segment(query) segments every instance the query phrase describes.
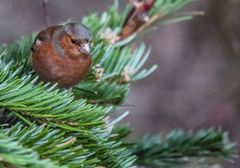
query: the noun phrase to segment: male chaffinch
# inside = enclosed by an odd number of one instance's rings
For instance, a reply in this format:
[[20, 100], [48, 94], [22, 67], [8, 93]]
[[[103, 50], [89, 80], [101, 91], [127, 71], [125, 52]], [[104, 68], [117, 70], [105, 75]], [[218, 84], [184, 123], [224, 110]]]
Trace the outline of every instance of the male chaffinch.
[[90, 30], [85, 26], [79, 23], [69, 23], [62, 25], [50, 26], [40, 32], [37, 36], [32, 46], [32, 63], [33, 67], [36, 72], [41, 78], [44, 82], [58, 83], [59, 86], [68, 88], [73, 86], [81, 81], [86, 75], [91, 65], [91, 42], [92, 36]]

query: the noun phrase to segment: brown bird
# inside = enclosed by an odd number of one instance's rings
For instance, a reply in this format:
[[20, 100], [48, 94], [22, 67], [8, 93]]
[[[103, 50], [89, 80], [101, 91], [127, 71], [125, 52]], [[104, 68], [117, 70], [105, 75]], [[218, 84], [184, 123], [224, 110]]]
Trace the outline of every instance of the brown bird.
[[90, 49], [92, 36], [90, 30], [85, 26], [79, 23], [68, 23], [64, 25], [58, 25], [49, 27], [41, 31], [37, 36], [32, 46], [32, 63], [33, 67], [36, 72], [41, 78], [44, 82], [58, 83], [59, 86], [68, 88], [73, 86], [81, 81], [87, 74], [91, 64], [91, 53]]

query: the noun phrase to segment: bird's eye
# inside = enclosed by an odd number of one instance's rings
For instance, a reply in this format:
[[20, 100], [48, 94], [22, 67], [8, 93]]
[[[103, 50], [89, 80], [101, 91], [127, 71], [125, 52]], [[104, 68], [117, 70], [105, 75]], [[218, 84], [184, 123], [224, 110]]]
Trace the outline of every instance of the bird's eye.
[[72, 39], [71, 38], [71, 42], [74, 44], [78, 43], [77, 42], [76, 40]]

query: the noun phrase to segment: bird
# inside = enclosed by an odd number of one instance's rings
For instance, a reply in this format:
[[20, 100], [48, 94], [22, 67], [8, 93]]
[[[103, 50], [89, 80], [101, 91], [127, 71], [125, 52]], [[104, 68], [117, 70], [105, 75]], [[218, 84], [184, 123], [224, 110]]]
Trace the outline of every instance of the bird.
[[39, 32], [36, 37], [32, 45], [31, 50], [31, 60], [33, 69], [40, 77], [44, 82], [57, 83], [59, 87], [67, 88], [71, 88], [85, 78], [91, 66], [92, 60], [91, 52], [92, 34], [88, 27], [80, 23], [71, 22], [61, 25], [56, 25], [50, 26]]

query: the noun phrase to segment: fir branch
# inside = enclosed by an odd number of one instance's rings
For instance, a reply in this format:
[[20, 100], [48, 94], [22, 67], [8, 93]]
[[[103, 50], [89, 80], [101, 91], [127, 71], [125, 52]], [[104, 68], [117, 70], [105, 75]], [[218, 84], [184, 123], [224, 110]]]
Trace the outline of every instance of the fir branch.
[[[0, 94], [0, 104], [1, 106], [19, 113], [25, 116], [34, 117], [35, 121], [46, 122], [51, 122], [57, 125], [67, 125], [73, 127], [77, 129], [90, 129], [91, 127], [100, 126], [100, 125], [104, 126], [104, 122], [101, 121], [108, 114], [108, 108], [96, 107], [90, 104], [86, 104], [84, 100], [74, 100], [74, 97], [66, 90], [61, 91], [54, 86], [47, 88], [47, 85], [37, 84], [39, 85], [34, 85], [36, 78], [32, 79], [31, 80], [31, 76], [25, 76], [21, 78], [16, 76], [17, 72], [16, 71], [12, 73], [6, 66], [5, 69], [0, 71]], [[88, 125], [87, 127], [84, 125]]]
[[124, 98], [125, 98], [128, 91], [129, 86], [127, 85], [121, 85], [114, 83], [100, 82], [96, 82], [95, 84], [91, 82], [85, 82], [73, 88], [73, 91], [76, 98], [83, 98], [87, 100], [87, 102], [97, 104], [95, 103], [102, 104], [108, 104], [112, 105], [112, 104], [116, 105], [122, 103], [123, 99]]
[[[122, 103], [124, 99], [129, 87], [129, 83], [145, 78], [155, 70], [156, 70], [157, 66], [155, 65], [148, 69], [142, 69], [144, 64], [150, 55], [151, 49], [146, 49], [146, 45], [142, 44], [134, 50], [130, 48], [126, 47], [122, 49], [112, 46], [108, 44], [96, 44], [93, 49], [92, 55], [93, 59], [93, 65], [87, 78], [85, 81], [83, 81], [73, 89], [74, 95], [78, 98], [89, 99], [88, 102], [106, 104], [117, 104]], [[30, 48], [31, 44], [34, 39], [34, 34], [28, 38], [26, 37], [19, 41], [9, 46], [4, 46], [0, 47], [0, 53], [2, 53], [2, 65], [5, 66], [10, 63], [11, 63], [10, 69], [16, 72], [17, 69], [17, 75], [20, 76], [30, 74], [34, 77], [36, 77], [36, 74], [32, 74], [32, 68], [30, 62]], [[100, 66], [103, 70], [101, 77], [98, 79], [95, 74], [94, 67], [96, 65]], [[86, 92], [79, 97], [79, 93], [83, 93], [84, 89]], [[111, 91], [106, 89], [107, 85]], [[93, 92], [88, 92], [89, 89]], [[114, 97], [113, 93], [116, 93]]]
[[[155, 65], [148, 69], [142, 69], [142, 67], [146, 61], [150, 54], [151, 49], [146, 50], [144, 43], [137, 48], [133, 52], [130, 48], [126, 47], [122, 49], [117, 48], [109, 47], [105, 49], [100, 45], [95, 47], [93, 54], [93, 59], [94, 65], [99, 65], [103, 70], [103, 74], [102, 72], [101, 79], [96, 80], [93, 76], [94, 76], [94, 71], [91, 72], [86, 80], [82, 82], [73, 89], [74, 95], [80, 98], [79, 93], [83, 93], [83, 91], [93, 91], [91, 92], [86, 92], [83, 94], [81, 94], [81, 98], [88, 99], [90, 103], [111, 104], [117, 104], [122, 103], [125, 97], [128, 92], [129, 85], [133, 82], [142, 79], [146, 77], [154, 71], [156, 70], [157, 66]], [[102, 51], [106, 51], [103, 55]]]
[[184, 15], [179, 15], [175, 13], [190, 3], [191, 3], [195, 0], [180, 0], [168, 1], [156, 0], [154, 7], [149, 11], [149, 20], [141, 27], [137, 30], [137, 34], [141, 34], [149, 29], [150, 26], [154, 26], [154, 24], [158, 24], [157, 28], [159, 25], [163, 25], [174, 20], [176, 24], [176, 22], [181, 22], [183, 21], [192, 19], [196, 13], [192, 12], [187, 13]]
[[[100, 18], [96, 14], [92, 14], [83, 18], [83, 23], [90, 27], [94, 35], [93, 66], [86, 80], [82, 82], [73, 89], [74, 96], [69, 90], [59, 90], [56, 85], [48, 84], [44, 84], [37, 79], [36, 74], [32, 73], [30, 61], [30, 49], [34, 36], [23, 39], [9, 46], [4, 46], [0, 47], [0, 100], [1, 111], [0, 112], [13, 127], [6, 129], [0, 133], [0, 141], [7, 138], [6, 146], [13, 141], [18, 143], [13, 147], [24, 154], [23, 164], [30, 164], [25, 160], [29, 157], [29, 153], [24, 153], [24, 150], [29, 149], [37, 153], [33, 164], [41, 164], [42, 160], [39, 158], [50, 158], [49, 164], [59, 163], [71, 167], [88, 167], [98, 166], [126, 168], [132, 166], [136, 158], [127, 148], [132, 149], [132, 152], [138, 156], [136, 164], [154, 167], [158, 166], [169, 167], [173, 165], [186, 163], [185, 157], [216, 157], [231, 158], [236, 154], [232, 151], [233, 145], [226, 140], [226, 136], [221, 130], [215, 130], [201, 131], [195, 134], [178, 131], [168, 135], [162, 142], [155, 139], [148, 139], [135, 145], [124, 147], [120, 140], [129, 134], [129, 130], [125, 128], [111, 129], [116, 124], [110, 125], [108, 119], [111, 108], [99, 106], [99, 104], [120, 104], [124, 99], [132, 82], [143, 78], [147, 76], [156, 69], [156, 65], [147, 70], [142, 68], [150, 53], [150, 49], [146, 50], [145, 44], [134, 49], [125, 46], [134, 40], [139, 32], [135, 33], [122, 41], [116, 43], [118, 36], [121, 32], [125, 21], [130, 10], [128, 5], [122, 14], [119, 11], [118, 0], [116, 0], [114, 5], [105, 12]], [[177, 0], [171, 1], [157, 0], [154, 6], [149, 12], [149, 16], [155, 19], [145, 24], [146, 28], [142, 27], [144, 31], [158, 21], [161, 25], [170, 22], [175, 22], [187, 19], [192, 18], [193, 13], [187, 13], [181, 16], [174, 15], [177, 11], [194, 0]], [[4, 164], [20, 164], [13, 160], [7, 160], [5, 157]], [[16, 151], [10, 150], [9, 156], [14, 156]], [[24, 127], [16, 123], [16, 120], [28, 126]], [[34, 124], [44, 124], [47, 126], [39, 126]], [[98, 104], [96, 105], [89, 104], [89, 102]], [[21, 144], [21, 148], [16, 148]], [[7, 156], [5, 151], [3, 155]]]
[[121, 142], [109, 141], [110, 133], [104, 120], [109, 111], [109, 108], [105, 108], [89, 104], [86, 104], [84, 100], [74, 100], [74, 97], [66, 90], [61, 91], [54, 86], [49, 87], [40, 83], [34, 86], [36, 79], [32, 80], [30, 76], [25, 76], [21, 78], [17, 77], [18, 72], [12, 72], [10, 69], [11, 65], [5, 67], [5, 69], [0, 70], [0, 105], [5, 108], [21, 115], [20, 120], [24, 119], [30, 121], [31, 123], [35, 122], [39, 124], [44, 123], [52, 127], [58, 127], [64, 130], [72, 136], [77, 138], [77, 142], [90, 151], [95, 152], [95, 157], [99, 158], [104, 166], [110, 165], [113, 167], [125, 167], [124, 164], [131, 165], [135, 159], [128, 150], [123, 148], [120, 146]]
[[[128, 47], [123, 48], [119, 48], [110, 46], [111, 47], [106, 48], [102, 46], [96, 46], [93, 52], [93, 61], [95, 65], [100, 65], [103, 69], [102, 81], [103, 80], [104, 80], [112, 82], [125, 83], [129, 83], [144, 78], [154, 71], [156, 69], [156, 65], [154, 65], [149, 69], [142, 69], [142, 67], [150, 55], [151, 49], [146, 49], [146, 45], [142, 44], [134, 50]], [[100, 54], [104, 51], [105, 51], [104, 54]]]
[[[91, 28], [95, 37], [95, 45], [93, 53], [94, 65], [100, 65], [103, 69], [102, 79], [97, 79], [91, 72], [89, 75], [90, 83], [88, 79], [86, 82], [82, 82], [74, 89], [74, 93], [80, 98], [92, 98], [87, 102], [107, 104], [118, 104], [123, 102], [128, 89], [125, 89], [125, 94], [121, 88], [127, 88], [129, 83], [146, 77], [156, 69], [156, 65], [152, 66], [149, 70], [140, 69], [147, 59], [150, 53], [150, 50], [144, 53], [145, 47], [146, 46], [142, 45], [134, 51], [126, 47], [121, 49], [121, 45], [126, 45], [126, 43], [119, 43], [114, 48], [105, 43], [100, 44], [101, 42], [101, 34], [109, 28], [113, 30], [116, 34], [119, 34], [130, 10], [130, 6], [127, 6], [122, 14], [120, 14], [118, 2], [117, 0], [114, 5], [106, 12], [100, 18], [95, 14], [90, 15], [83, 18], [83, 22]], [[18, 73], [23, 74], [31, 71], [30, 60], [29, 62], [30, 50], [30, 45], [34, 37], [26, 38], [8, 47], [3, 47], [0, 50], [5, 51], [7, 50], [7, 54], [4, 55], [3, 59], [6, 65], [11, 61], [18, 70], [20, 65], [22, 70]], [[149, 14], [152, 16], [156, 15], [160, 11], [165, 11], [165, 16], [172, 13], [191, 2], [191, 0], [180, 0], [172, 2], [165, 1], [163, 2], [158, 0]], [[104, 91], [107, 93], [100, 93], [106, 98], [100, 97], [92, 99], [94, 96], [87, 91], [84, 95], [86, 96], [78, 96], [82, 89], [86, 90], [93, 90], [98, 93]], [[104, 86], [111, 85], [114, 93], [119, 93], [117, 97], [112, 95], [105, 89], [99, 89], [96, 84], [96, 80], [101, 81], [101, 85]], [[119, 87], [117, 83], [124, 85]], [[94, 70], [90, 71], [94, 73]]]
[[234, 143], [229, 142], [227, 134], [220, 129], [211, 129], [207, 130], [202, 130], [194, 134], [190, 131], [191, 132], [178, 131], [174, 131], [169, 134], [162, 140], [160, 140], [159, 136], [146, 137], [141, 141], [133, 147], [133, 153], [136, 154], [138, 159], [137, 162], [138, 165], [143, 165], [151, 167], [167, 167], [165, 168], [174, 167], [178, 167], [183, 166], [191, 162], [191, 158], [197, 158], [208, 157], [206, 158], [214, 157], [214, 158], [231, 160], [237, 156], [236, 151], [232, 148], [236, 147]]
[[[111, 7], [100, 18], [95, 14], [90, 15], [83, 18], [83, 22], [91, 28], [95, 37], [95, 45], [93, 55], [94, 61], [94, 65], [100, 64], [103, 69], [103, 73], [102, 77], [104, 80], [104, 85], [115, 85], [111, 83], [117, 82], [122, 84], [126, 83], [127, 84], [132, 82], [143, 78], [147, 76], [156, 69], [156, 65], [152, 66], [149, 70], [142, 70], [140, 69], [148, 57], [150, 53], [148, 50], [146, 54], [143, 51], [145, 47], [143, 45], [138, 48], [133, 52], [128, 48], [120, 49], [121, 45], [117, 45], [115, 49], [105, 43], [99, 44], [101, 40], [101, 35], [109, 28], [113, 30], [117, 34], [119, 34], [127, 16], [130, 11], [130, 7], [128, 5], [122, 14], [119, 12], [119, 8], [118, 1], [115, 1], [115, 4]], [[4, 47], [0, 50], [4, 51], [7, 50], [7, 54], [3, 58], [6, 64], [10, 61], [14, 61], [16, 68], [22, 67], [22, 72], [29, 72], [31, 71], [29, 58], [30, 54], [30, 45], [34, 37], [29, 39], [25, 39], [9, 47]], [[156, 15], [160, 11], [166, 15], [174, 13], [178, 10], [192, 1], [193, 0], [181, 0], [170, 2], [157, 0], [154, 6], [148, 15], [152, 16]], [[114, 92], [119, 92], [123, 93], [117, 95], [124, 95], [120, 97], [118, 96], [116, 102], [116, 97], [112, 97], [106, 93], [101, 94], [106, 96], [106, 99], [100, 98], [89, 100], [89, 102], [96, 103], [118, 104], [118, 103], [122, 102], [127, 92], [126, 88], [124, 94], [121, 89], [118, 91], [118, 87], [116, 84]], [[87, 84], [90, 88], [85, 88], [86, 84], [83, 82], [77, 87], [74, 89], [74, 93], [79, 95], [78, 93], [82, 91], [81, 88], [88, 90], [94, 90], [95, 92], [99, 92], [96, 87], [96, 81], [94, 80], [91, 81], [92, 85], [87, 79]], [[94, 96], [86, 92], [86, 97], [80, 97], [83, 98], [89, 98]], [[94, 74], [89, 74], [90, 79], [95, 79]], [[126, 43], [122, 43], [122, 45], [126, 45]], [[129, 86], [124, 85], [125, 88]], [[82, 83], [83, 87], [80, 86]]]
[[93, 153], [92, 153], [85, 149], [81, 145], [76, 143], [76, 138], [70, 136], [64, 135], [67, 134], [59, 129], [51, 129], [43, 125], [41, 126], [33, 125], [29, 127], [24, 126], [17, 124], [9, 129], [5, 129], [1, 132], [5, 135], [13, 139], [20, 144], [25, 148], [36, 152], [42, 158], [48, 158], [54, 161], [60, 165], [66, 165], [66, 167], [82, 167], [95, 166], [100, 162], [96, 158], [92, 158]]
[[121, 144], [120, 140], [117, 142], [111, 139], [112, 135], [110, 135], [110, 132], [100, 132], [96, 135], [74, 131], [68, 131], [64, 129], [59, 129], [50, 125], [48, 127], [46, 122], [46, 124], [39, 127], [33, 124], [29, 127], [24, 127], [18, 124], [14, 125], [12, 128], [3, 130], [5, 134], [12, 137], [27, 148], [30, 148], [38, 153], [41, 157], [45, 158], [49, 158], [58, 162], [62, 164], [65, 164], [71, 167], [96, 167], [93, 165], [100, 165], [114, 167], [127, 167], [133, 164], [135, 160], [135, 156], [131, 155], [128, 149], [124, 148]]
[[129, 0], [129, 1], [132, 6], [132, 8], [127, 17], [124, 24], [121, 32], [119, 36], [119, 40], [122, 40], [128, 37], [132, 34], [136, 32], [140, 27], [149, 21], [150, 17], [149, 16], [149, 12], [153, 7], [155, 3], [155, 0], [142, 0], [138, 1], [134, 0]]
[[41, 159], [39, 155], [31, 149], [29, 148], [23, 147], [19, 142], [15, 140], [15, 138], [10, 137], [5, 134], [4, 134], [1, 129], [0, 134], [0, 167], [6, 168], [11, 167], [17, 167], [21, 168], [25, 167], [34, 168], [42, 168], [46, 167], [57, 168], [64, 168], [67, 166], [61, 166], [55, 162], [48, 159]]
[[[94, 33], [95, 39], [102, 39], [109, 43], [113, 43], [114, 44], [120, 40], [126, 40], [125, 39], [118, 38], [124, 28], [124, 24], [128, 18], [131, 11], [131, 5], [127, 5], [122, 13], [119, 10], [119, 4], [118, 0], [116, 0], [114, 5], [111, 7], [99, 17], [96, 13], [90, 15], [83, 18], [82, 22], [88, 26]], [[148, 11], [149, 19], [145, 24], [143, 24], [136, 30], [129, 35], [137, 34], [134, 39], [141, 35], [150, 30], [150, 27], [152, 27], [156, 24], [160, 25], [164, 24], [169, 21], [174, 20], [176, 22], [180, 22], [186, 20], [192, 19], [196, 13], [192, 12], [186, 13], [182, 15], [177, 15], [177, 11], [178, 11], [190, 3], [194, 2], [194, 0], [175, 0], [171, 1], [165, 0], [155, 0], [154, 6], [151, 7], [150, 11]], [[124, 46], [127, 44], [125, 42]]]

